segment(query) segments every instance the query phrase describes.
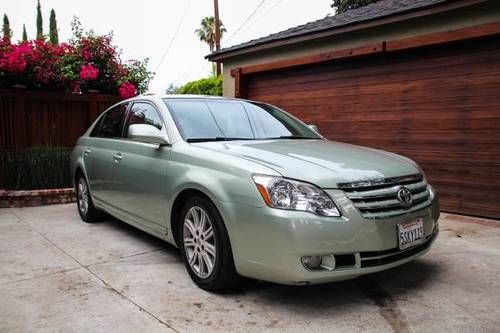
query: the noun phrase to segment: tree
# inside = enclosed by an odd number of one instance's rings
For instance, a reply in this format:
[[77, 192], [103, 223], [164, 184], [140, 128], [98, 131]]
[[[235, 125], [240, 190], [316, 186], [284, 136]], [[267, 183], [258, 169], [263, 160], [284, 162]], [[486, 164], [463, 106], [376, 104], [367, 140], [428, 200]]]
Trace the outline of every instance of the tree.
[[52, 44], [57, 45], [58, 43], [58, 31], [57, 26], [56, 15], [54, 9], [52, 9], [50, 14], [49, 27], [49, 39]]
[[333, 2], [331, 5], [332, 8], [336, 8], [336, 14], [344, 13], [345, 12], [349, 10], [356, 9], [378, 1], [381, 1], [379, 0], [333, 0]]
[[[212, 15], [212, 17], [206, 17], [201, 20], [201, 27], [195, 30], [195, 33], [201, 41], [207, 43], [209, 47], [211, 52], [213, 52], [215, 47], [215, 19]], [[220, 35], [221, 39], [226, 30], [224, 26], [220, 20]]]
[[179, 90], [179, 87], [174, 85], [174, 84], [171, 83], [165, 91], [165, 94], [177, 94]]
[[3, 19], [3, 38], [5, 42], [10, 43], [12, 34], [12, 32], [10, 28], [10, 25], [9, 20], [6, 14], [4, 14]]
[[23, 28], [22, 39], [23, 42], [27, 42], [28, 40], [28, 38], [26, 30], [25, 24], [23, 24]]
[[36, 25], [37, 32], [36, 35], [36, 39], [40, 40], [44, 38], [43, 33], [43, 21], [41, 9], [40, 0], [38, 0], [36, 10], [37, 8]]
[[177, 94], [186, 94], [205, 95], [209, 95], [222, 96], [222, 85], [223, 81], [222, 76], [216, 77], [206, 78], [186, 83], [184, 86], [178, 88], [176, 91]]

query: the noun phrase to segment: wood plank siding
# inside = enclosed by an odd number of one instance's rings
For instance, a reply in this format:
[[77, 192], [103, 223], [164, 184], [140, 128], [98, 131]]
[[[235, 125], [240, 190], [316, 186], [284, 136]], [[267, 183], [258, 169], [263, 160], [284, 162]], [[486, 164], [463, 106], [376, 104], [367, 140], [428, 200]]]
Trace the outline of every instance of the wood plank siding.
[[254, 73], [245, 75], [245, 97], [278, 105], [307, 122], [317, 124], [323, 134], [330, 139], [383, 149], [405, 155], [417, 161], [424, 169], [430, 181], [439, 191], [442, 210], [473, 215], [500, 218], [500, 38], [496, 36], [404, 51], [378, 54], [326, 63], [310, 64], [292, 68]]
[[59, 92], [45, 92], [8, 89], [0, 89], [0, 149], [20, 149], [32, 147], [73, 147], [77, 140], [89, 127], [101, 112], [120, 100], [120, 96], [98, 94], [76, 95]]

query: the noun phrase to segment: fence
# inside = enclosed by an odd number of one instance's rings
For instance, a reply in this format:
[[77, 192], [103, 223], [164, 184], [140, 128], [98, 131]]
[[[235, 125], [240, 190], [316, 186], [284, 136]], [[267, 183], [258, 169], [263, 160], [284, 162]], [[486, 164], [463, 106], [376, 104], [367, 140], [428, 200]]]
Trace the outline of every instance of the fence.
[[73, 147], [79, 136], [81, 136], [100, 113], [113, 104], [119, 101], [119, 96], [112, 95], [94, 94], [75, 95], [70, 93], [29, 91], [21, 89], [0, 89], [0, 150], [22, 149], [34, 147]]
[[50, 92], [28, 91], [21, 89], [0, 89], [0, 189], [25, 190], [44, 188], [57, 188], [70, 186], [71, 180], [69, 173], [69, 151], [76, 141], [105, 109], [120, 100], [119, 96], [111, 95], [93, 94], [77, 95], [59, 92]]

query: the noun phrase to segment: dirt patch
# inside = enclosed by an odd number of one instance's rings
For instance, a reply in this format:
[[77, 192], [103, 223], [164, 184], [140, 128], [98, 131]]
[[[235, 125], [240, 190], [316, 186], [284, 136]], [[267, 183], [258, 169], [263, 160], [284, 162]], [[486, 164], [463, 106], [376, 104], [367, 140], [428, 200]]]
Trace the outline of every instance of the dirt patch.
[[394, 332], [401, 333], [410, 333], [408, 325], [404, 316], [397, 304], [388, 291], [381, 287], [376, 281], [369, 277], [365, 276], [357, 279], [356, 284], [366, 297], [373, 301], [379, 309], [379, 313], [392, 328]]

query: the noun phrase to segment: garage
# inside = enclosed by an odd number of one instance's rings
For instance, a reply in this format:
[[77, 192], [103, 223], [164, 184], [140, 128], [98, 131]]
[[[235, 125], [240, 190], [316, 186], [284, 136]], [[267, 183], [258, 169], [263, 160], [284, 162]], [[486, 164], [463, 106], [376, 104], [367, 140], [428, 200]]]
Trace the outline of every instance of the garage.
[[[332, 47], [334, 38], [326, 41], [322, 37], [317, 40], [324, 44], [324, 52], [317, 52], [311, 44], [304, 44], [301, 56], [270, 61], [261, 61], [269, 58], [270, 49], [262, 50], [265, 45], [284, 41], [264, 38], [263, 44], [254, 41], [244, 47], [256, 58], [252, 60], [249, 55], [234, 55], [238, 48], [214, 56], [228, 66], [234, 81], [234, 93], [225, 90], [225, 94], [271, 103], [285, 109], [308, 123], [316, 124], [323, 135], [329, 139], [386, 150], [410, 157], [422, 166], [429, 180], [437, 189], [440, 196], [442, 210], [469, 215], [500, 218], [500, 104], [500, 25], [497, 21], [478, 25], [412, 35], [401, 38], [393, 37], [399, 26], [392, 21], [386, 31], [394, 33], [389, 37], [372, 32], [373, 42], [350, 48], [336, 49]], [[466, 7], [464, 2], [465, 7], [457, 9], [433, 7], [434, 15], [453, 12], [455, 20], [460, 21], [460, 10], [468, 9], [469, 14], [481, 13], [481, 6]], [[418, 20], [401, 18], [406, 27], [416, 24], [416, 31], [421, 31]], [[283, 52], [293, 41], [286, 39], [287, 44], [277, 47]], [[430, 9], [426, 7], [425, 22], [430, 22]], [[336, 25], [331, 30], [340, 29]]]
[[424, 169], [431, 183], [435, 185], [442, 197], [442, 209], [477, 216], [479, 211], [489, 216], [500, 217], [500, 182], [500, 134], [500, 46], [497, 39], [475, 42], [366, 59], [306, 67], [298, 69], [252, 75], [248, 79], [247, 98], [267, 102], [283, 108], [307, 122], [317, 124], [323, 134], [330, 139], [377, 148], [403, 154], [417, 161]]

